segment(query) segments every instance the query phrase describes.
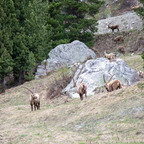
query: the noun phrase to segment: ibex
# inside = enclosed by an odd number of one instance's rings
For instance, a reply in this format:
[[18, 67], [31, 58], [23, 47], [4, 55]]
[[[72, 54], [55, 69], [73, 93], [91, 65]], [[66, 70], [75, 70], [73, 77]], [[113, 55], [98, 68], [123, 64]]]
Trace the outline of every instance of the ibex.
[[108, 28], [112, 30], [113, 33], [116, 28], [119, 32], [119, 25], [111, 25], [111, 27], [109, 23]]
[[75, 87], [77, 88], [77, 92], [79, 95], [81, 100], [83, 100], [83, 95], [85, 94], [86, 99], [87, 97], [87, 87], [81, 80], [80, 86], [78, 88], [75, 81], [74, 80], [73, 78], [74, 86]]
[[106, 58], [110, 60], [114, 59], [114, 54], [112, 53], [107, 54], [105, 50], [104, 53], [104, 54]]
[[119, 46], [118, 49], [118, 51], [124, 54], [125, 54], [125, 50], [123, 46]]
[[137, 9], [141, 6], [139, 5], [131, 7], [131, 10]]
[[124, 42], [124, 40], [123, 36], [116, 36], [118, 37], [114, 38], [114, 41], [117, 42], [119, 41]]
[[[112, 77], [115, 75], [112, 75], [108, 81], [107, 83], [105, 79], [105, 76], [103, 75], [103, 79], [105, 84], [104, 85], [105, 88], [106, 88], [107, 92], [110, 92], [122, 88], [122, 86], [119, 80], [113, 80], [113, 81], [110, 80], [112, 79]], [[110, 82], [111, 81], [111, 82]]]
[[33, 91], [28, 88], [24, 86], [22, 87], [24, 88], [31, 92], [30, 100], [31, 110], [32, 112], [33, 110], [33, 105], [34, 107], [35, 112], [37, 110], [35, 109], [40, 110], [40, 97], [38, 93], [34, 93]]
[[138, 71], [138, 74], [140, 78], [144, 78], [144, 72], [140, 71]]

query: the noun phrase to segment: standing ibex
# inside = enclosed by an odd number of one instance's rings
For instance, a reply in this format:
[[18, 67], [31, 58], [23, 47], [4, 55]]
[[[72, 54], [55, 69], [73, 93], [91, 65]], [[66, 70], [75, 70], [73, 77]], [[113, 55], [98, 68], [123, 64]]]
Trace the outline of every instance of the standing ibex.
[[106, 58], [110, 60], [114, 59], [114, 54], [112, 53], [107, 54], [105, 50], [104, 53], [104, 54]]
[[[107, 92], [110, 92], [122, 88], [122, 86], [119, 80], [113, 80], [112, 82], [111, 79], [112, 79], [112, 77], [115, 75], [112, 75], [108, 81], [107, 83], [105, 79], [105, 76], [103, 75], [103, 79], [105, 83], [104, 86], [106, 88]], [[111, 81], [111, 82], [110, 82]]]
[[109, 23], [108, 26], [108, 28], [112, 30], [113, 33], [116, 28], [119, 32], [119, 25], [111, 25], [111, 27]]
[[32, 111], [33, 111], [33, 107], [34, 105], [34, 109], [35, 111], [37, 107], [37, 110], [40, 110], [40, 97], [38, 93], [34, 93], [33, 91], [28, 88], [24, 86], [22, 87], [24, 88], [31, 92], [30, 100], [31, 110]]
[[77, 88], [77, 92], [79, 95], [81, 100], [83, 100], [83, 95], [85, 94], [86, 99], [87, 97], [87, 87], [81, 80], [80, 86], [78, 88], [75, 81], [74, 80], [73, 78], [74, 86], [75, 87]]

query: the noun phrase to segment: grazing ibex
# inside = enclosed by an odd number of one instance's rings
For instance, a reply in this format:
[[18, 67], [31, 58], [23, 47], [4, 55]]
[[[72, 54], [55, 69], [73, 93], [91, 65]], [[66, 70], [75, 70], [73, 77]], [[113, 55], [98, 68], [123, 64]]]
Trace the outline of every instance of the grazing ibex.
[[116, 36], [118, 37], [114, 38], [114, 41], [117, 42], [119, 41], [124, 42], [124, 40], [123, 36]]
[[141, 6], [139, 5], [135, 6], [133, 6], [132, 5], [131, 10], [137, 9]]
[[118, 51], [124, 54], [125, 54], [125, 50], [123, 46], [119, 46], [118, 49]]
[[81, 100], [83, 100], [83, 95], [85, 94], [86, 99], [87, 97], [87, 87], [81, 80], [80, 86], [78, 88], [75, 81], [74, 80], [73, 78], [74, 86], [75, 87], [77, 88], [77, 92], [79, 95]]
[[104, 54], [106, 58], [110, 60], [114, 59], [114, 54], [112, 53], [107, 54], [105, 50], [104, 53]]
[[109, 23], [108, 26], [108, 28], [112, 30], [113, 33], [116, 28], [119, 32], [119, 25], [111, 25], [111, 27]]
[[[112, 77], [115, 75], [112, 75], [108, 81], [107, 83], [105, 79], [105, 76], [103, 75], [103, 79], [105, 83], [104, 86], [106, 88], [107, 92], [110, 92], [122, 88], [122, 86], [119, 80], [113, 80], [112, 82], [111, 79], [112, 79]], [[110, 82], [111, 81], [111, 82]]]
[[38, 93], [34, 93], [33, 91], [28, 88], [24, 86], [22, 87], [24, 88], [31, 92], [30, 100], [31, 110], [32, 111], [33, 111], [33, 107], [34, 105], [34, 110], [37, 110], [35, 109], [40, 110], [40, 97]]
[[140, 71], [138, 71], [138, 74], [140, 78], [144, 78], [144, 72]]

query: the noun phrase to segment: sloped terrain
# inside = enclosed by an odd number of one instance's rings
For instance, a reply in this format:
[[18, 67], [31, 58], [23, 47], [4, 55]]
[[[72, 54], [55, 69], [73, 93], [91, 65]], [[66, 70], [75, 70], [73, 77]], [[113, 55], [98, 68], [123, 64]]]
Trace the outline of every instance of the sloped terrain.
[[[113, 52], [118, 53], [118, 48], [119, 46], [123, 46], [125, 48], [125, 52], [128, 53], [136, 53], [141, 54], [143, 52], [144, 44], [144, 31], [132, 30], [134, 31], [124, 32], [115, 32], [114, 34], [110, 33], [105, 34], [95, 35], [95, 43], [92, 49], [96, 54], [98, 58], [99, 57], [104, 56], [104, 50], [106, 50], [108, 52]], [[119, 41], [119, 42], [114, 41], [114, 39], [118, 36], [122, 36], [124, 40], [123, 42]]]
[[139, 1], [137, 0], [100, 0], [105, 2], [101, 8], [100, 9], [99, 15], [98, 13], [96, 16], [98, 19], [105, 19], [109, 17], [112, 17], [121, 15], [132, 11], [131, 7], [135, 6], [140, 5]]
[[[5, 94], [0, 94], [0, 143], [5, 144], [9, 143], [16, 144], [16, 143], [21, 144], [27, 143], [38, 144], [78, 144], [117, 143], [131, 143], [140, 144], [144, 143], [144, 84], [143, 86], [144, 80], [132, 86], [127, 87], [123, 87], [122, 89], [114, 91], [114, 92], [98, 94], [94, 96], [90, 96], [82, 102], [78, 99], [71, 99], [67, 96], [63, 96], [51, 100], [46, 98], [49, 85], [54, 81], [54, 77], [58, 77], [62, 73], [59, 71], [49, 75], [49, 76], [42, 79], [36, 80], [23, 84], [31, 89], [34, 86], [41, 96], [41, 110], [32, 112], [30, 111], [29, 98], [30, 94], [24, 89], [20, 86], [13, 88], [9, 89]], [[127, 56], [123, 58], [130, 67], [137, 70], [142, 70], [142, 65], [143, 61], [139, 55], [133, 56]]]
[[[142, 28], [142, 19], [134, 12], [128, 12], [128, 13], [118, 16], [108, 18], [104, 19], [98, 21], [98, 32], [97, 30], [96, 34], [101, 34], [110, 33], [113, 31], [110, 29], [108, 29], [108, 25], [119, 25], [119, 31], [128, 31], [138, 29], [136, 30], [141, 30]], [[116, 29], [115, 31], [117, 31]]]

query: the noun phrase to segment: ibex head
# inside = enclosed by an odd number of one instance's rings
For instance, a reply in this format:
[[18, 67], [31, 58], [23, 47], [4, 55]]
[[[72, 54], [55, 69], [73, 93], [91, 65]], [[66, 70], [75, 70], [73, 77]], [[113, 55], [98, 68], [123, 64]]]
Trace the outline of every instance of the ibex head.
[[111, 80], [114, 75], [113, 74], [107, 82], [106, 83], [105, 76], [103, 74], [103, 79], [105, 84], [104, 85], [104, 86], [109, 93], [110, 89], [110, 85], [109, 84]]
[[24, 86], [22, 87], [26, 89], [30, 92], [31, 92], [31, 97], [32, 99], [36, 99], [35, 93], [30, 89]]

